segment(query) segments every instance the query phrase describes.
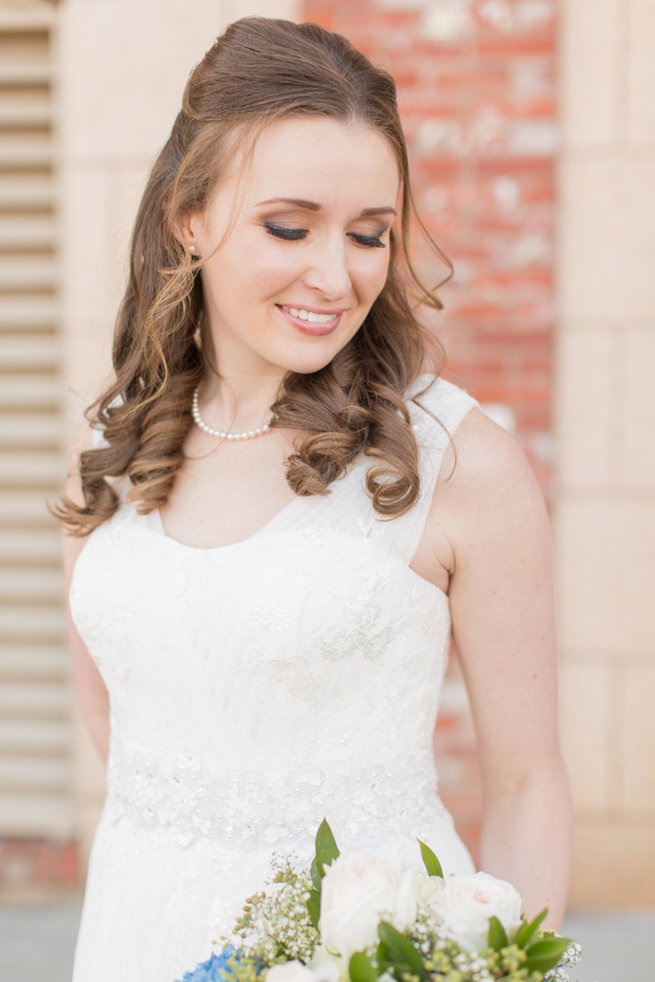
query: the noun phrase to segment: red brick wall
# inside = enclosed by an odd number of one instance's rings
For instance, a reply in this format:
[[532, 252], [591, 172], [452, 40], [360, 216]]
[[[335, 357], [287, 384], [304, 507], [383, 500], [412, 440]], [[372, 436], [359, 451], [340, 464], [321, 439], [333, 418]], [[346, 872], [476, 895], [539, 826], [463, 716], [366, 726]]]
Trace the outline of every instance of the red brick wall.
[[[517, 434], [547, 494], [550, 474], [553, 306], [552, 295], [556, 133], [555, 70], [556, 0], [400, 0], [303, 0], [302, 17], [344, 34], [374, 62], [390, 71], [398, 85], [399, 103], [408, 140], [416, 200], [426, 226], [456, 267], [454, 279], [439, 292], [447, 308], [434, 323], [448, 353], [447, 375], [483, 402], [508, 405], [516, 416]], [[442, 793], [474, 853], [477, 848], [480, 797], [472, 728], [462, 696], [462, 683], [455, 667], [450, 671], [437, 736]], [[419, 269], [427, 282], [436, 282], [442, 273], [424, 249], [418, 248]]]
[[62, 888], [76, 890], [80, 887], [82, 873], [78, 846], [74, 843], [58, 843], [45, 840], [15, 839], [11, 840], [0, 840], [0, 901], [28, 900], [38, 896], [50, 896], [54, 891], [60, 892]]

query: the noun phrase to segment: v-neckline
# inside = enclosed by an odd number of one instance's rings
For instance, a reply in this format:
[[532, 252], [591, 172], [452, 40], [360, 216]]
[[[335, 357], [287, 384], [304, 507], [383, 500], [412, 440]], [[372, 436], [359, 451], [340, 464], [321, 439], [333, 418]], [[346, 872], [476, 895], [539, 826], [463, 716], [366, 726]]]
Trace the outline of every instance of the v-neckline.
[[250, 542], [268, 531], [302, 500], [307, 500], [297, 495], [252, 533], [240, 539], [228, 543], [206, 546], [196, 546], [178, 539], [167, 532], [160, 509], [156, 509], [151, 513], [154, 517], [152, 527], [165, 539], [185, 549], [197, 550], [199, 552], [216, 552], [235, 548]]

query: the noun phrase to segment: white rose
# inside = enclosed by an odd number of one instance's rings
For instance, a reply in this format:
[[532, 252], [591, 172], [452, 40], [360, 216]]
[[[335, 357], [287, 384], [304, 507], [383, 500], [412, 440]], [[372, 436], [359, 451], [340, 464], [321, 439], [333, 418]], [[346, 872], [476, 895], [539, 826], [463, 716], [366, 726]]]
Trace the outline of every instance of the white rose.
[[322, 941], [329, 952], [349, 959], [352, 954], [376, 943], [378, 939], [377, 926], [384, 918], [401, 930], [413, 923], [416, 917], [416, 896], [418, 875], [413, 869], [401, 873], [380, 858], [361, 853], [341, 854], [326, 870], [321, 887], [320, 929]]
[[443, 879], [433, 877], [430, 884], [422, 882], [419, 888], [420, 899], [428, 906], [446, 934], [456, 940], [467, 950], [478, 950], [486, 946], [489, 928], [489, 920], [493, 915], [501, 922], [510, 938], [520, 924], [521, 910], [521, 897], [511, 884], [482, 872], [468, 875], [454, 876]]
[[265, 982], [317, 982], [318, 977], [314, 972], [299, 961], [289, 961], [289, 962], [278, 964], [269, 969], [267, 973]]
[[349, 979], [348, 964], [345, 960], [337, 955], [331, 955], [324, 946], [321, 944], [316, 947], [309, 966], [320, 981], [321, 982], [338, 982]]

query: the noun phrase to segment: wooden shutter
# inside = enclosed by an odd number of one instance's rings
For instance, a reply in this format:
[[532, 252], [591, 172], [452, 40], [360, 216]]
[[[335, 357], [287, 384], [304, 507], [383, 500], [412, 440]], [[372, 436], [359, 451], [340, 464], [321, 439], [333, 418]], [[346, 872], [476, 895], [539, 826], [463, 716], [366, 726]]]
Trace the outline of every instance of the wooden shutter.
[[56, 185], [54, 173], [53, 106], [50, 45], [52, 12], [45, 4], [0, 0], [0, 836], [69, 837], [73, 832], [71, 701], [64, 636], [58, 531], [44, 504], [55, 493], [62, 474], [62, 413], [61, 338], [58, 330]]

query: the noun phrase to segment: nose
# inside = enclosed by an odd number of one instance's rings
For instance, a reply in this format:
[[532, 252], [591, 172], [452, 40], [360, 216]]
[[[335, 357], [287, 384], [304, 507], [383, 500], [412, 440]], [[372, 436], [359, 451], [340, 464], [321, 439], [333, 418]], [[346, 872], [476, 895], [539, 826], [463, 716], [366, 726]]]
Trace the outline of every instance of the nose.
[[316, 243], [311, 255], [311, 260], [306, 270], [303, 278], [306, 285], [321, 296], [324, 300], [334, 302], [342, 299], [351, 291], [352, 283], [348, 266], [347, 247], [341, 236], [335, 236]]

